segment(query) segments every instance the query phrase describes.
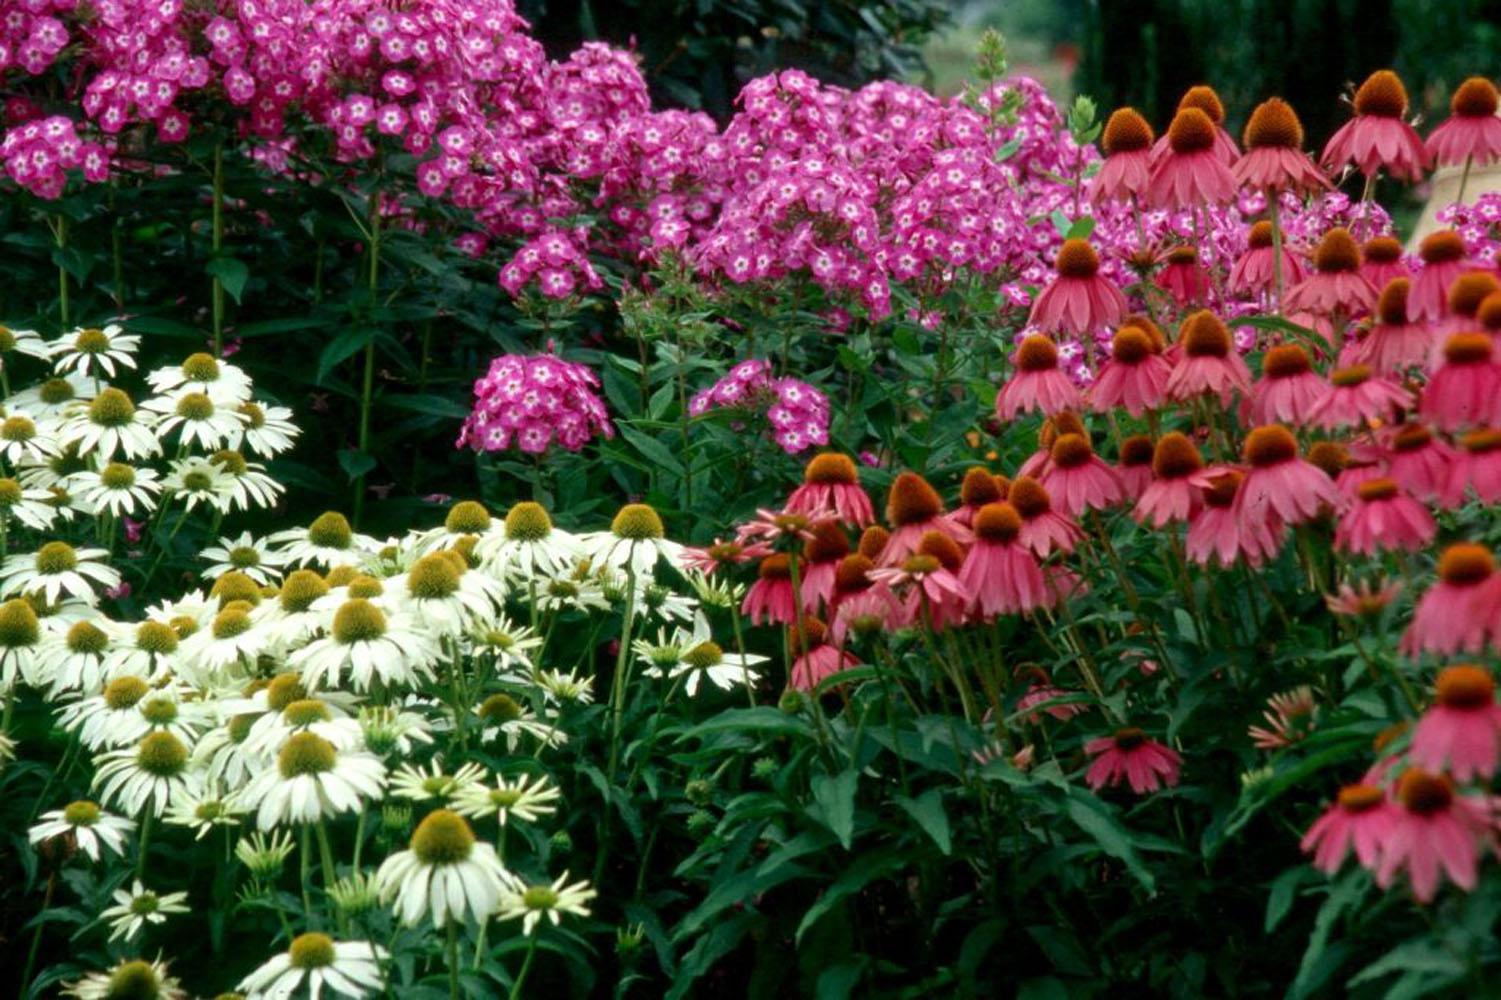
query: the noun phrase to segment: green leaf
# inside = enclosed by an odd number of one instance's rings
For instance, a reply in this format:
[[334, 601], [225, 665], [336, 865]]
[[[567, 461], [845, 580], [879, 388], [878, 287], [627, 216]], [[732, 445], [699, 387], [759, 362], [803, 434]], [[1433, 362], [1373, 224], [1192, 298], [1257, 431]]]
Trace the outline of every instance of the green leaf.
[[1269, 935], [1275, 931], [1292, 907], [1298, 887], [1309, 878], [1310, 870], [1302, 865], [1287, 870], [1273, 882], [1268, 900], [1264, 926], [1264, 932]]
[[854, 825], [855, 797], [858, 785], [858, 772], [850, 768], [837, 775], [822, 774], [814, 776], [811, 783], [816, 806], [809, 811], [836, 835], [846, 850], [851, 846]]
[[224, 289], [238, 305], [249, 276], [249, 268], [244, 262], [232, 257], [222, 256], [209, 261], [205, 267], [206, 272], [212, 277], [217, 278]]
[[1149, 893], [1155, 893], [1155, 878], [1142, 862], [1136, 850], [1131, 834], [1119, 821], [1107, 805], [1094, 796], [1080, 792], [1070, 797], [1067, 807], [1067, 814], [1079, 827], [1091, 836], [1105, 853], [1120, 860]]
[[759, 706], [755, 708], [729, 710], [721, 712], [709, 719], [682, 732], [678, 737], [679, 741], [693, 738], [699, 738], [720, 733], [813, 736], [813, 730], [805, 720], [770, 706]]
[[468, 416], [469, 411], [464, 407], [450, 398], [431, 394], [412, 394], [408, 395], [382, 395], [382, 404], [409, 410], [430, 416], [457, 419], [461, 420]]
[[1295, 979], [1289, 992], [1289, 997], [1298, 998], [1310, 995], [1326, 980], [1343, 954], [1343, 949], [1333, 953], [1328, 947], [1329, 936], [1337, 920], [1346, 910], [1354, 907], [1366, 894], [1371, 883], [1369, 875], [1362, 869], [1355, 869], [1336, 882], [1318, 913]]
[[1065, 235], [1065, 239], [1088, 239], [1095, 229], [1096, 221], [1093, 216], [1085, 216], [1073, 221]]
[[909, 861], [901, 852], [864, 854], [843, 872], [805, 913], [796, 931], [795, 939], [798, 944], [802, 943], [804, 933], [844, 899], [859, 892], [872, 882], [903, 869]]
[[1049, 218], [1053, 226], [1060, 237], [1066, 238], [1074, 223], [1069, 218], [1061, 209], [1056, 209], [1050, 214]]
[[854, 988], [858, 984], [866, 966], [865, 960], [837, 964], [827, 968], [820, 974], [816, 984], [815, 1000], [848, 1000]]
[[681, 463], [665, 444], [622, 422], [616, 425], [622, 437], [643, 456], [661, 470], [669, 471], [679, 476], [683, 475], [684, 469]]
[[373, 328], [362, 325], [343, 331], [325, 346], [319, 357], [317, 382], [322, 384], [333, 369], [357, 353], [373, 340], [376, 332]]
[[338, 461], [348, 477], [352, 481], [368, 473], [376, 467], [377, 461], [373, 455], [354, 449], [342, 449], [337, 453]]
[[914, 799], [903, 796], [896, 796], [894, 801], [915, 820], [934, 842], [944, 855], [949, 855], [952, 849], [951, 830], [949, 821], [944, 807], [942, 789], [933, 788]]
[[1458, 956], [1427, 938], [1402, 942], [1381, 958], [1367, 966], [1346, 982], [1347, 989], [1395, 972], [1435, 974], [1447, 981], [1462, 978], [1467, 972], [1466, 965]]

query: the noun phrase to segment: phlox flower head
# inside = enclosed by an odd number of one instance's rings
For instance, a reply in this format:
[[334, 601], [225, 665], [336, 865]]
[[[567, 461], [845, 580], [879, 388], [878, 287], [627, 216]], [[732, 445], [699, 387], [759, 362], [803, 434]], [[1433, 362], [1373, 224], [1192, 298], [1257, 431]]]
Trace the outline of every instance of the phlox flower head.
[[514, 447], [527, 454], [542, 454], [555, 444], [571, 451], [579, 451], [593, 436], [614, 437], [614, 430], [603, 401], [598, 394], [599, 378], [584, 365], [565, 361], [551, 355], [504, 355], [493, 360], [486, 375], [475, 383], [475, 404], [460, 433], [457, 447], [469, 446], [478, 451], [501, 451]]

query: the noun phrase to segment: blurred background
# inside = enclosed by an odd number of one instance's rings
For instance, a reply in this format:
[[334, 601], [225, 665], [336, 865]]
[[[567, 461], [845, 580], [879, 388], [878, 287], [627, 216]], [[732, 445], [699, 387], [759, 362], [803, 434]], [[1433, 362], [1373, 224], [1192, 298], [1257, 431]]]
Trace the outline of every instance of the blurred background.
[[1452, 86], [1470, 74], [1497, 76], [1501, 66], [1501, 0], [765, 0], [518, 0], [555, 58], [591, 37], [636, 46], [659, 104], [701, 108], [723, 119], [745, 80], [779, 67], [799, 67], [832, 84], [855, 85], [880, 76], [906, 79], [948, 94], [958, 89], [971, 69], [980, 35], [991, 27], [1005, 34], [1013, 70], [1039, 78], [1061, 103], [1076, 92], [1095, 97], [1104, 111], [1129, 102], [1159, 126], [1169, 117], [1183, 89], [1204, 81], [1217, 87], [1231, 112], [1233, 133], [1254, 103], [1274, 93], [1290, 100], [1303, 118], [1312, 144], [1320, 144], [1349, 114], [1341, 99], [1373, 69], [1392, 67], [1408, 82], [1415, 110], [1431, 122], [1441, 116]]

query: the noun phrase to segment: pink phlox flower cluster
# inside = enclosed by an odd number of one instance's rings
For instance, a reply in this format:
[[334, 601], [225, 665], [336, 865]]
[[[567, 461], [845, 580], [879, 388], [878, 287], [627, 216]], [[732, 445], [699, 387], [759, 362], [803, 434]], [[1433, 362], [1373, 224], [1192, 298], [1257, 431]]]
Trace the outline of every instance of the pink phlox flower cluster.
[[77, 6], [77, 0], [12, 0], [0, 15], [0, 80], [13, 68], [34, 76], [46, 71], [70, 41], [66, 25], [55, 15], [69, 13]]
[[1501, 264], [1501, 192], [1489, 192], [1481, 195], [1470, 205], [1456, 203], [1439, 210], [1436, 220], [1440, 228], [1452, 228], [1464, 242], [1468, 259], [1495, 267]]
[[498, 283], [512, 295], [519, 295], [527, 284], [534, 281], [543, 296], [553, 299], [565, 299], [578, 290], [581, 283], [585, 290], [594, 291], [603, 287], [603, 283], [574, 235], [560, 230], [548, 230], [526, 242], [500, 271]]
[[614, 429], [603, 401], [598, 394], [599, 379], [588, 367], [545, 354], [541, 355], [504, 355], [493, 359], [486, 375], [474, 383], [475, 401], [472, 412], [464, 421], [456, 447], [470, 446], [477, 451], [499, 451], [514, 447], [528, 454], [544, 454], [554, 443], [570, 451], [579, 451], [593, 436], [614, 437]]
[[107, 179], [110, 166], [110, 153], [103, 144], [82, 140], [78, 135], [73, 121], [65, 116], [52, 116], [44, 119], [34, 120], [7, 132], [0, 142], [0, 158], [4, 163], [6, 174], [17, 184], [41, 198], [54, 199], [61, 195], [67, 179], [67, 171], [79, 170], [91, 181], [98, 182]]
[[762, 359], [748, 359], [738, 363], [723, 377], [691, 399], [689, 405], [690, 416], [700, 416], [716, 408], [764, 412], [776, 443], [789, 454], [797, 454], [811, 447], [827, 445], [831, 411], [827, 397], [807, 383], [792, 377], [774, 378], [769, 362]]

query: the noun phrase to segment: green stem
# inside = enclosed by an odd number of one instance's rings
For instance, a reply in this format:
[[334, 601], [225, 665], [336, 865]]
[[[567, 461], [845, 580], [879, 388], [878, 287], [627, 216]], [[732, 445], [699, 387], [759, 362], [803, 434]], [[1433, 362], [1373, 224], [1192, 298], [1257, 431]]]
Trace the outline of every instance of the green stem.
[[144, 871], [148, 854], [153, 814], [149, 808], [142, 814], [136, 871], [136, 878], [139, 880], [144, 878]]
[[23, 975], [20, 981], [22, 997], [26, 995], [30, 985], [43, 931], [46, 926], [46, 921], [40, 919], [50, 907], [54, 896], [57, 878], [55, 873], [48, 878], [42, 909], [38, 915], [38, 921], [33, 934]]
[[521, 968], [509, 994], [509, 1000], [519, 1000], [522, 996], [522, 990], [531, 966], [537, 948], [537, 938], [534, 933], [531, 937], [526, 955]]
[[311, 846], [310, 825], [304, 824], [301, 829], [300, 846], [300, 881], [305, 920], [307, 927], [312, 928], [312, 911], [310, 891], [311, 877]]
[[1284, 292], [1283, 247], [1283, 235], [1280, 220], [1280, 200], [1276, 191], [1267, 190], [1274, 259], [1275, 314], [1281, 315]]
[[[211, 216], [211, 260], [218, 261], [222, 250], [224, 230], [223, 217], [224, 187], [223, 164], [223, 141], [215, 144], [213, 159]], [[216, 274], [212, 276], [211, 288], [212, 332], [215, 357], [222, 356], [225, 303], [225, 291], [220, 277]]]
[[451, 1000], [460, 1000], [459, 975], [458, 941], [457, 921], [451, 917], [447, 923], [447, 960], [449, 975], [449, 993]]
[[[380, 204], [378, 191], [372, 191], [370, 199], [368, 233], [369, 243], [367, 283], [370, 315], [366, 319], [370, 326], [369, 337], [364, 352], [358, 440], [358, 450], [362, 455], [368, 453], [369, 433], [374, 381], [376, 336], [374, 312], [378, 294], [380, 255]], [[364, 504], [366, 473], [361, 473], [355, 480], [353, 504], [353, 522], [357, 528], [360, 524]]]
[[1473, 160], [1473, 156], [1467, 156], [1463, 166], [1460, 183], [1456, 198], [1454, 203], [1462, 205], [1464, 202], [1464, 196]]
[[67, 247], [67, 220], [65, 216], [57, 215], [54, 230], [55, 246], [59, 252], [58, 277], [58, 290], [60, 325], [62, 332], [66, 332], [70, 325], [69, 285], [67, 272], [62, 263], [62, 255]]
[[636, 580], [633, 566], [626, 564], [626, 603], [611, 693], [612, 731], [605, 794], [607, 799], [605, 812], [601, 820], [601, 832], [595, 872], [595, 883], [599, 882], [602, 876], [607, 854], [606, 846], [609, 842], [609, 833], [614, 810], [614, 782], [619, 762], [620, 740], [630, 652], [631, 634], [634, 626], [636, 595]]

